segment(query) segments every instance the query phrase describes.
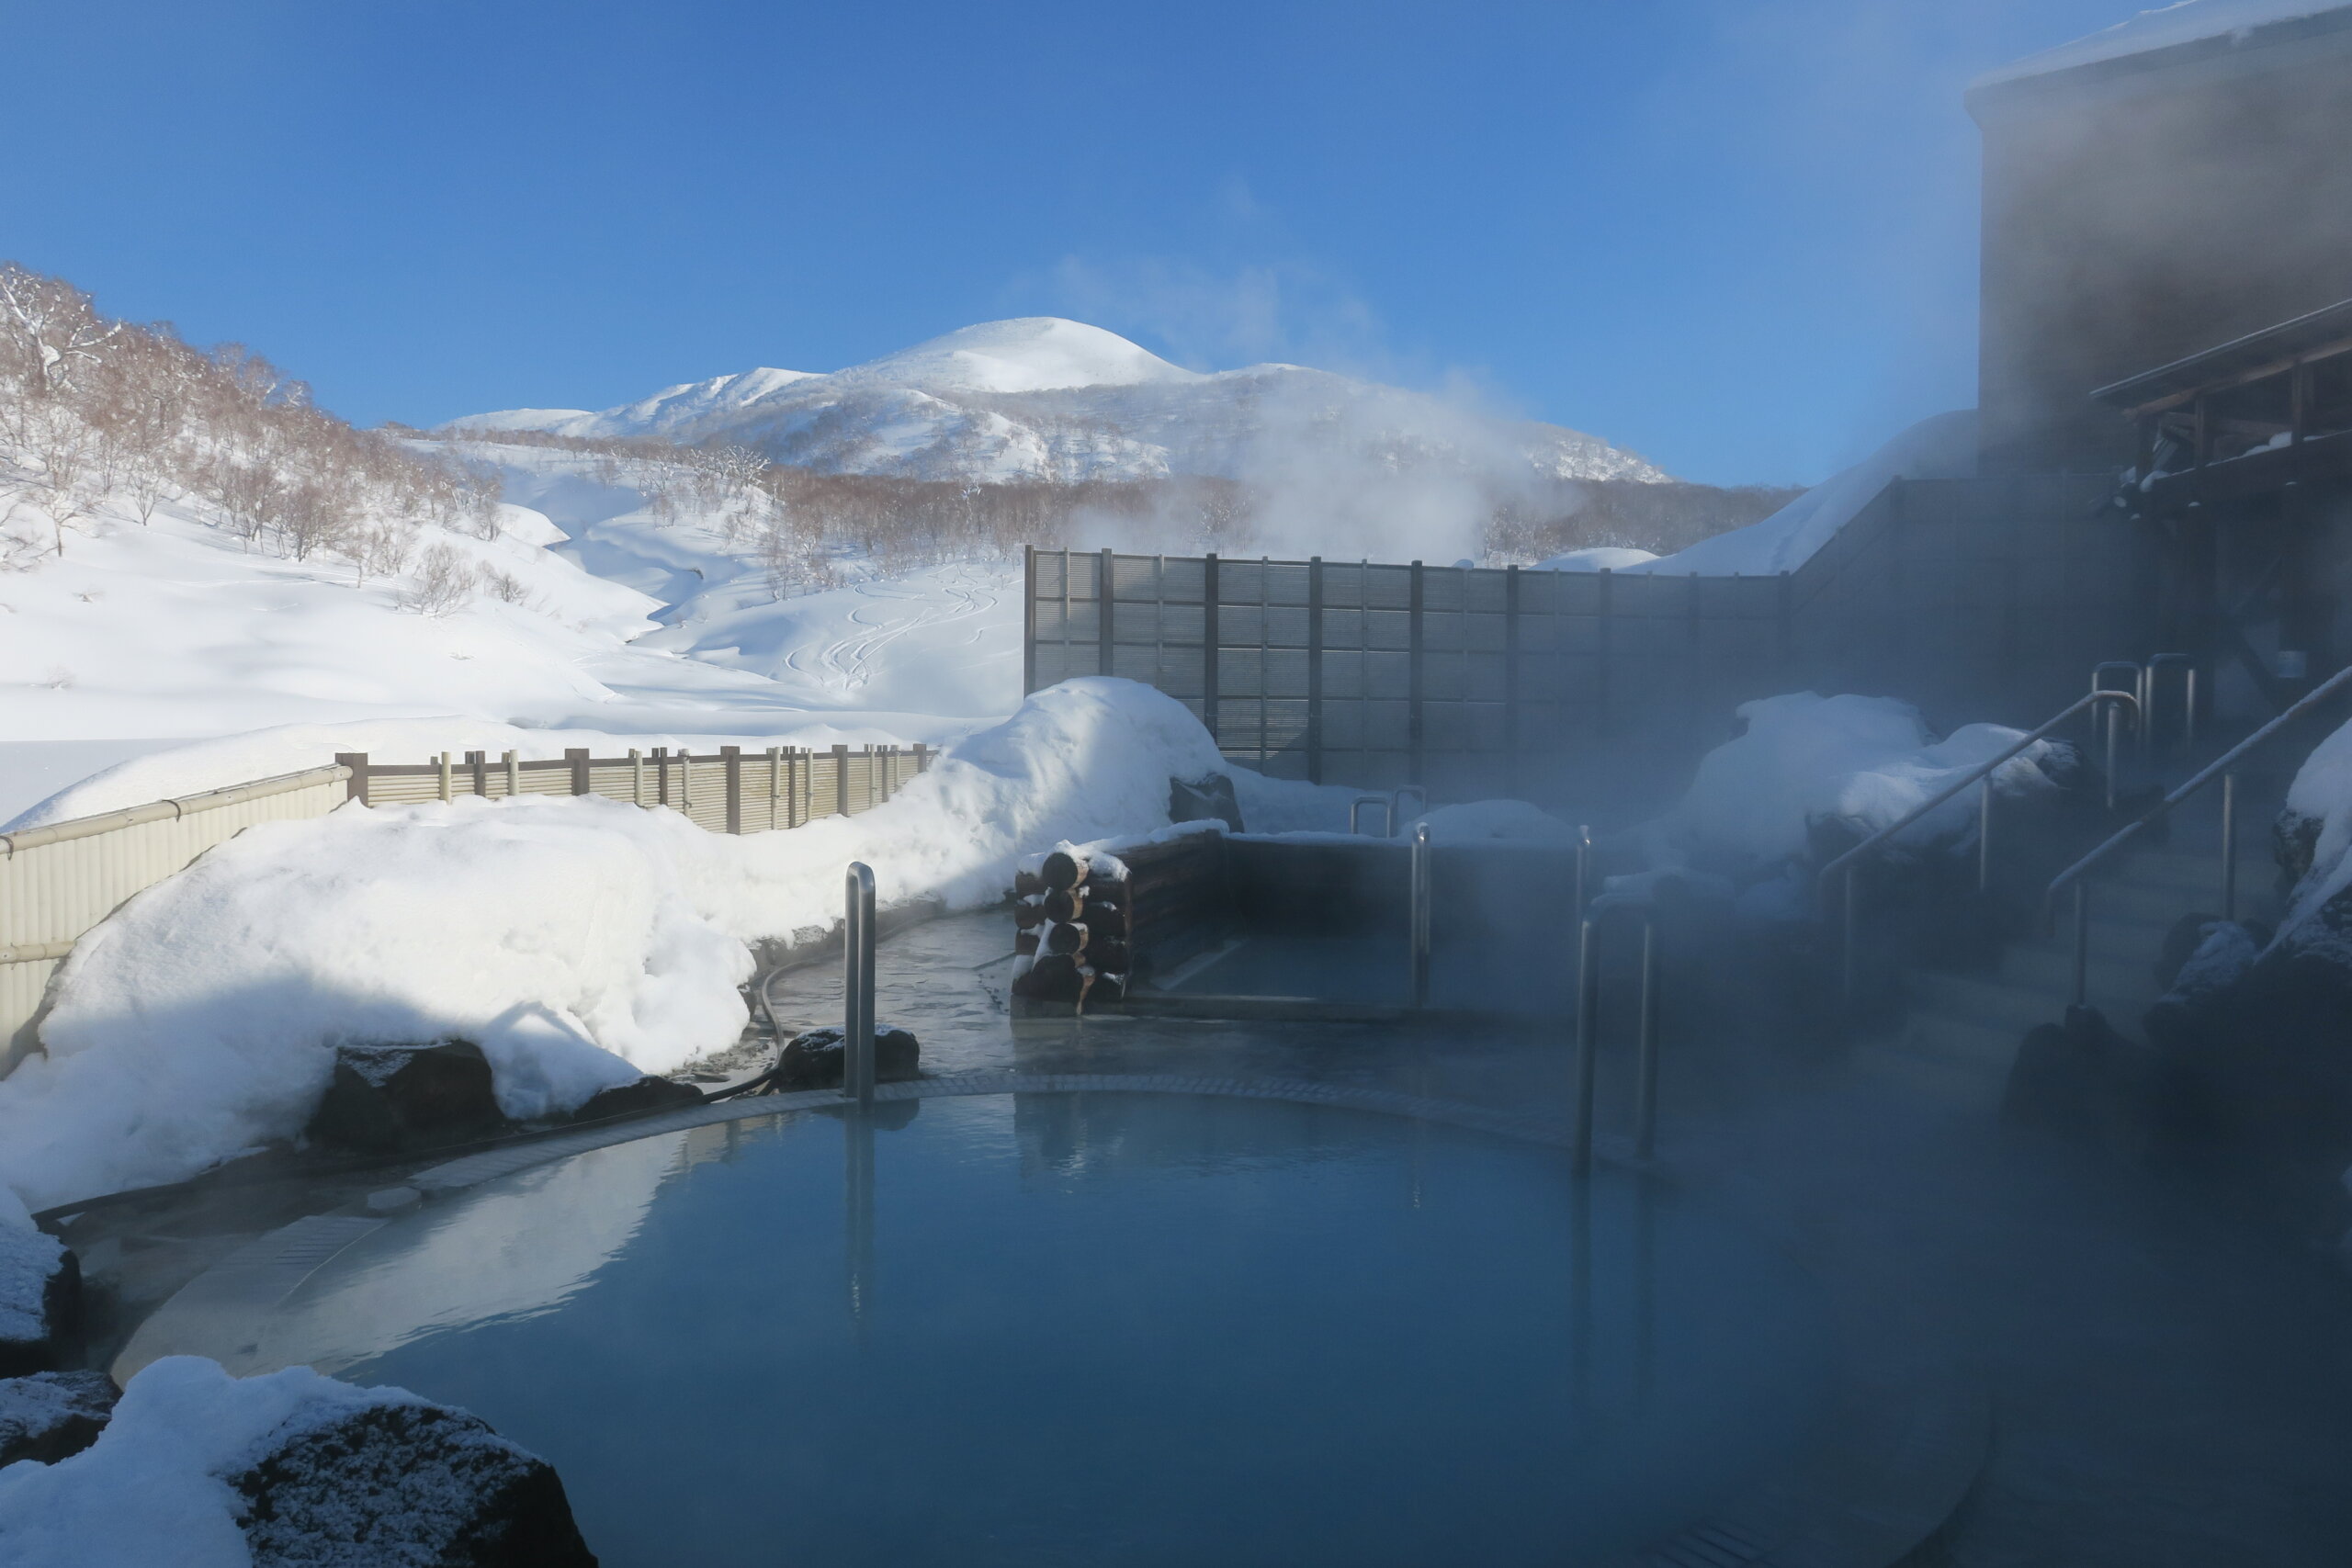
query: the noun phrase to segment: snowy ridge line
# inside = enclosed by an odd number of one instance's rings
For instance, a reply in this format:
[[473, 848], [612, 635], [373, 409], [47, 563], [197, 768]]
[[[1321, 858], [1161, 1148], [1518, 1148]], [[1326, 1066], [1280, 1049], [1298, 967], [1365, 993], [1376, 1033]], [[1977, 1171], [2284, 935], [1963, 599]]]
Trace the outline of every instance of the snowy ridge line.
[[352, 769], [339, 763], [65, 821], [0, 833], [0, 858], [10, 857], [20, 851], [161, 820], [176, 820], [187, 816], [351, 778]]

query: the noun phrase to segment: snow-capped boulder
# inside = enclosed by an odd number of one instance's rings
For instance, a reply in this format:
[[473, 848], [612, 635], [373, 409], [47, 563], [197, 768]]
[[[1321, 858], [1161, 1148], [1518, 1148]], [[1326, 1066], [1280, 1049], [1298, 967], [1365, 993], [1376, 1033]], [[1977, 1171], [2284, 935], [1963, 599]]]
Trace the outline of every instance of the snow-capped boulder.
[[[798, 1033], [784, 1045], [774, 1077], [775, 1087], [786, 1091], [841, 1087], [844, 1080], [845, 1034], [839, 1027], [823, 1027]], [[916, 1036], [907, 1030], [876, 1024], [875, 1031], [876, 1082], [909, 1081], [920, 1077], [920, 1048]]]
[[480, 1045], [469, 1041], [452, 1040], [424, 1045], [344, 1045], [337, 1050], [333, 1076], [305, 1134], [311, 1141], [338, 1148], [375, 1153], [391, 1153], [436, 1147], [492, 1135], [509, 1124], [498, 1107], [492, 1068]]
[[0, 1468], [25, 1459], [51, 1464], [81, 1451], [94, 1442], [108, 1420], [119, 1393], [106, 1373], [90, 1371], [40, 1372], [0, 1381]]
[[134, 1376], [96, 1442], [54, 1462], [24, 1462], [0, 1469], [0, 1559], [15, 1568], [87, 1568], [93, 1564], [172, 1564], [175, 1568], [368, 1568], [381, 1564], [430, 1564], [461, 1568], [594, 1568], [555, 1472], [542, 1460], [498, 1436], [479, 1418], [395, 1388], [360, 1389], [300, 1368], [239, 1381], [203, 1358], [167, 1357]]
[[13, 1194], [0, 1188], [0, 1378], [53, 1370], [60, 1365], [62, 1350], [79, 1325], [80, 1273], [77, 1258], [58, 1238], [36, 1228]]

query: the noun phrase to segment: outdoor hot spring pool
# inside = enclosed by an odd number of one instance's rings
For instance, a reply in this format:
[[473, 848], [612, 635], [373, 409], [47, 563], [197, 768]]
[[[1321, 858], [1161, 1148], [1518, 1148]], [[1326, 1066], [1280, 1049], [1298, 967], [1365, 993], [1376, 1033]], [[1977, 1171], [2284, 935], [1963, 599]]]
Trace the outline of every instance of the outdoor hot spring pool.
[[1816, 1416], [1828, 1359], [1821, 1312], [1802, 1276], [1732, 1223], [1669, 1191], [1603, 1174], [1579, 1201], [1560, 1150], [1418, 1120], [1323, 1106], [1217, 1096], [1101, 1092], [981, 1095], [882, 1106], [867, 1122], [841, 1112], [783, 1112], [648, 1136], [505, 1177], [413, 1211], [335, 1256], [261, 1325], [244, 1351], [464, 1404], [558, 1466], [590, 1545], [613, 1568], [678, 1564], [1507, 1564], [1601, 1561], [1684, 1524], [1803, 1437]]

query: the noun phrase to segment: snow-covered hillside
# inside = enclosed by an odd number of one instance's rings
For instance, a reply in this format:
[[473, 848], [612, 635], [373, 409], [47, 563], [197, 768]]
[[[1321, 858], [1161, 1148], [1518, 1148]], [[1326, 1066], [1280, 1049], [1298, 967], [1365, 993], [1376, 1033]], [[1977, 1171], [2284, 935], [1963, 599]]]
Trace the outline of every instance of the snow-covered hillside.
[[683, 444], [741, 443], [780, 462], [831, 472], [971, 481], [1121, 479], [1197, 474], [1265, 484], [1345, 462], [1393, 474], [1419, 470], [1462, 475], [1499, 489], [1533, 479], [1617, 479], [1660, 480], [1668, 476], [1639, 457], [1575, 430], [1469, 412], [1433, 397], [1295, 366], [1270, 364], [1210, 374], [1183, 369], [1102, 328], [1056, 318], [1028, 318], [978, 324], [831, 375], [764, 368], [670, 388], [641, 400], [605, 411], [511, 409], [451, 422], [456, 428], [534, 430], [579, 436], [661, 436]]
[[164, 503], [145, 525], [102, 508], [70, 530], [63, 556], [41, 555], [0, 580], [0, 819], [53, 820], [323, 763], [344, 749], [402, 756], [468, 747], [552, 757], [570, 746], [942, 742], [1019, 704], [1018, 568], [947, 566], [888, 582], [848, 568], [844, 587], [777, 603], [756, 565], [730, 550], [710, 520], [692, 513], [657, 521], [635, 489], [596, 482], [578, 455], [542, 448], [469, 448], [495, 463], [512, 495], [494, 541], [448, 532], [435, 542], [511, 581], [511, 600], [485, 591], [437, 615], [416, 608], [413, 572], [356, 581], [350, 562], [322, 554], [300, 561], [247, 547], [190, 502]]

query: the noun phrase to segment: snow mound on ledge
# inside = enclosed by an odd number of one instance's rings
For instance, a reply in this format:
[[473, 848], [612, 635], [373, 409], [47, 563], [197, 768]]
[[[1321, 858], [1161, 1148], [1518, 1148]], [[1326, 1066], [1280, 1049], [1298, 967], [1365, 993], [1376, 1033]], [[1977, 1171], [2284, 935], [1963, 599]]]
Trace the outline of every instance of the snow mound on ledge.
[[2343, 0], [2179, 0], [2176, 4], [2148, 10], [2098, 32], [2024, 58], [1978, 76], [1971, 85], [1971, 91], [2227, 35], [2243, 35], [2266, 26], [2348, 8]]
[[257, 825], [133, 899], [83, 940], [60, 972], [40, 1055], [0, 1083], [0, 1178], [35, 1208], [185, 1177], [302, 1128], [330, 1077], [336, 1043], [471, 1038], [490, 1055], [502, 1108], [521, 1118], [569, 1111], [606, 1085], [670, 1069], [740, 1038], [752, 940], [816, 937], [838, 919], [843, 865], [859, 859], [873, 866], [884, 907], [935, 898], [956, 909], [1001, 898], [1023, 854], [1168, 827], [1169, 780], [1231, 773], [1248, 821], [1261, 830], [1342, 828], [1351, 791], [1272, 781], [1226, 764], [1201, 724], [1177, 701], [1133, 682], [1091, 677], [1035, 694], [1011, 720], [962, 740], [882, 807], [782, 832], [730, 837], [707, 833], [674, 813], [587, 795], [341, 809], [321, 819]]
[[[1916, 707], [1895, 699], [1846, 694], [1826, 697], [1808, 692], [1764, 698], [1737, 708], [1747, 731], [1702, 758], [1685, 798], [1651, 829], [1679, 848], [1744, 856], [1762, 864], [1803, 860], [1808, 853], [1812, 823], [1833, 818], [1865, 835], [1889, 827], [1962, 775], [2022, 738], [2025, 732], [1994, 724], [1965, 725], [1939, 741], [1932, 739]], [[2044, 740], [1997, 770], [1992, 776], [1999, 795], [2038, 793], [2056, 787], [2037, 762], [2057, 748]], [[1973, 831], [1974, 793], [1972, 789], [1926, 818], [1911, 830], [1924, 842]]]
[[1623, 570], [1660, 559], [1655, 552], [1626, 547], [1595, 546], [1571, 550], [1539, 562], [1530, 570], [1572, 571]]
[[288, 1440], [366, 1408], [428, 1403], [398, 1388], [358, 1388], [299, 1367], [244, 1380], [232, 1379], [213, 1360], [172, 1356], [156, 1361], [131, 1379], [108, 1424], [90, 1449], [53, 1464], [21, 1462], [0, 1469], [0, 1559], [17, 1568], [89, 1568], [96, 1564], [169, 1564], [173, 1568], [247, 1568], [254, 1560], [238, 1519], [245, 1501], [228, 1483]]
[[1977, 414], [1970, 409], [1933, 416], [1905, 430], [1866, 459], [1809, 491], [1768, 518], [1706, 540], [1677, 553], [1623, 570], [1645, 573], [1767, 576], [1798, 569], [1896, 479], [1964, 478], [1974, 475], [1977, 446]]
[[1574, 828], [1527, 802], [1513, 800], [1490, 800], [1438, 807], [1407, 825], [1399, 836], [1409, 840], [1415, 825], [1427, 824], [1433, 842], [1440, 844], [1504, 841], [1573, 842], [1577, 835]]

